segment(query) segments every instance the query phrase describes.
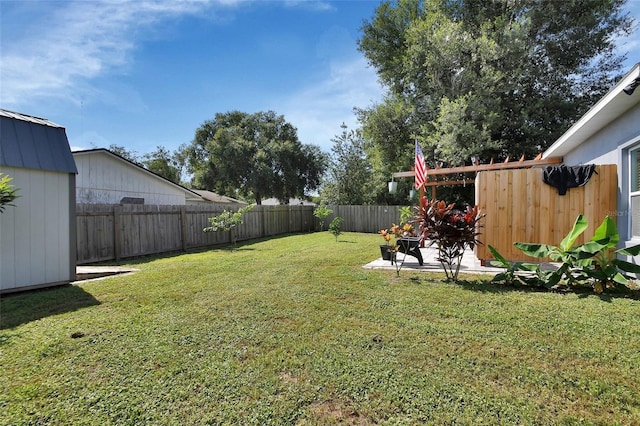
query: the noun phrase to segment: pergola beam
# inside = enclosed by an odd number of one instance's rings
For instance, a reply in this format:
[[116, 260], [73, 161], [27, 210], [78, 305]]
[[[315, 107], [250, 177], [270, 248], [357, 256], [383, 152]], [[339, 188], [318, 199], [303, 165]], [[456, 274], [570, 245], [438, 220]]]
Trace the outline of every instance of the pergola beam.
[[[427, 177], [432, 176], [466, 173], [470, 173], [482, 171], [503, 170], [510, 169], [529, 168], [533, 167], [558, 164], [562, 163], [563, 159], [559, 157], [554, 158], [531, 160], [523, 160], [500, 163], [480, 164], [475, 165], [445, 168], [428, 168], [426, 171]], [[393, 178], [406, 178], [415, 176], [415, 171], [393, 172]]]
[[425, 182], [424, 187], [435, 187], [439, 186], [456, 185], [471, 185], [475, 183], [475, 179], [465, 179], [463, 180], [453, 180], [437, 181]]

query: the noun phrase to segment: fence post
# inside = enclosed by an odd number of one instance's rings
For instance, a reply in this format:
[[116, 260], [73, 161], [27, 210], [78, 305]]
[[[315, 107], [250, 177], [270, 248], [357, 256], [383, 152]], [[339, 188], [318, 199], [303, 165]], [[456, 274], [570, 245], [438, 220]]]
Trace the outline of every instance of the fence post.
[[266, 209], [262, 208], [261, 207], [262, 229], [262, 235], [263, 237], [267, 236], [266, 227], [266, 218], [265, 220], [266, 213]]
[[120, 261], [121, 249], [121, 239], [120, 218], [122, 210], [122, 207], [118, 205], [115, 205], [113, 210], [114, 226], [114, 257], [116, 261]]
[[187, 223], [186, 206], [181, 206], [180, 209], [181, 234], [182, 244], [182, 250], [186, 252], [187, 250]]

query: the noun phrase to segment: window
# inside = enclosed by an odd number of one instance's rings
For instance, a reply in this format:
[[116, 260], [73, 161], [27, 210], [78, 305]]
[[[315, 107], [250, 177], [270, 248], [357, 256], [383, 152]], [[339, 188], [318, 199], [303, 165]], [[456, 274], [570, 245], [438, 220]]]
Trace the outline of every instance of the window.
[[630, 152], [631, 162], [630, 172], [631, 176], [631, 192], [640, 192], [640, 147], [636, 147], [633, 151]]
[[631, 236], [635, 238], [640, 238], [640, 147], [635, 147], [630, 153], [630, 165], [629, 169], [630, 173], [630, 198], [629, 202], [630, 210], [630, 220]]

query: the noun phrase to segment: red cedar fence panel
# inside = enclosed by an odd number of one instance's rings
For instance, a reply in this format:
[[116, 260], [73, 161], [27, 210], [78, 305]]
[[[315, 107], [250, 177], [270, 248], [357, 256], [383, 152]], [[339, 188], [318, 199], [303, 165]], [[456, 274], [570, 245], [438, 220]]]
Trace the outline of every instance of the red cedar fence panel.
[[564, 236], [570, 231], [577, 216], [582, 213], [589, 222], [589, 227], [575, 244], [579, 244], [589, 239], [605, 217], [610, 216], [616, 221], [617, 199], [617, 165], [600, 165], [587, 184], [582, 187], [570, 188], [564, 196], [559, 195], [557, 189], [543, 182], [543, 169], [539, 168], [487, 171], [479, 172], [476, 179], [476, 201], [482, 211], [486, 214], [479, 238], [484, 244], [477, 247], [476, 254], [479, 259], [488, 260], [493, 258], [487, 246], [492, 245], [506, 258], [513, 261], [536, 261], [513, 246], [513, 242], [528, 242], [558, 245]]

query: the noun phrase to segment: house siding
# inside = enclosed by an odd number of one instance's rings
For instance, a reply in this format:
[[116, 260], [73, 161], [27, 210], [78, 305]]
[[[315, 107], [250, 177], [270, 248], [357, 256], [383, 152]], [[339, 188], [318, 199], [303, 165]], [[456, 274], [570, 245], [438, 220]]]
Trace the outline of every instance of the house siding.
[[618, 164], [621, 159], [621, 151], [626, 144], [640, 135], [640, 106], [637, 106], [628, 111], [604, 128], [570, 152], [564, 156], [564, 162], [569, 165], [590, 164]]
[[75, 279], [75, 261], [71, 238], [70, 206], [72, 201], [73, 176], [68, 173], [9, 167], [1, 167], [0, 172], [13, 178], [12, 184], [17, 188], [19, 197], [14, 202], [14, 206], [8, 206], [0, 216], [0, 291], [4, 292], [19, 289], [66, 283]]
[[74, 156], [78, 170], [78, 175], [76, 181], [76, 202], [80, 204], [119, 204], [124, 197], [143, 198], [144, 204], [155, 205], [186, 205], [185, 190], [172, 186], [136, 167], [120, 160], [104, 152], [94, 152]]
[[574, 149], [564, 156], [564, 163], [568, 165], [591, 164], [614, 164], [618, 165], [617, 210], [610, 212], [612, 216], [616, 216], [619, 233], [622, 241], [627, 241], [631, 239], [631, 227], [629, 197], [630, 189], [629, 166], [629, 148], [637, 145], [640, 141], [640, 105], [636, 105]]

